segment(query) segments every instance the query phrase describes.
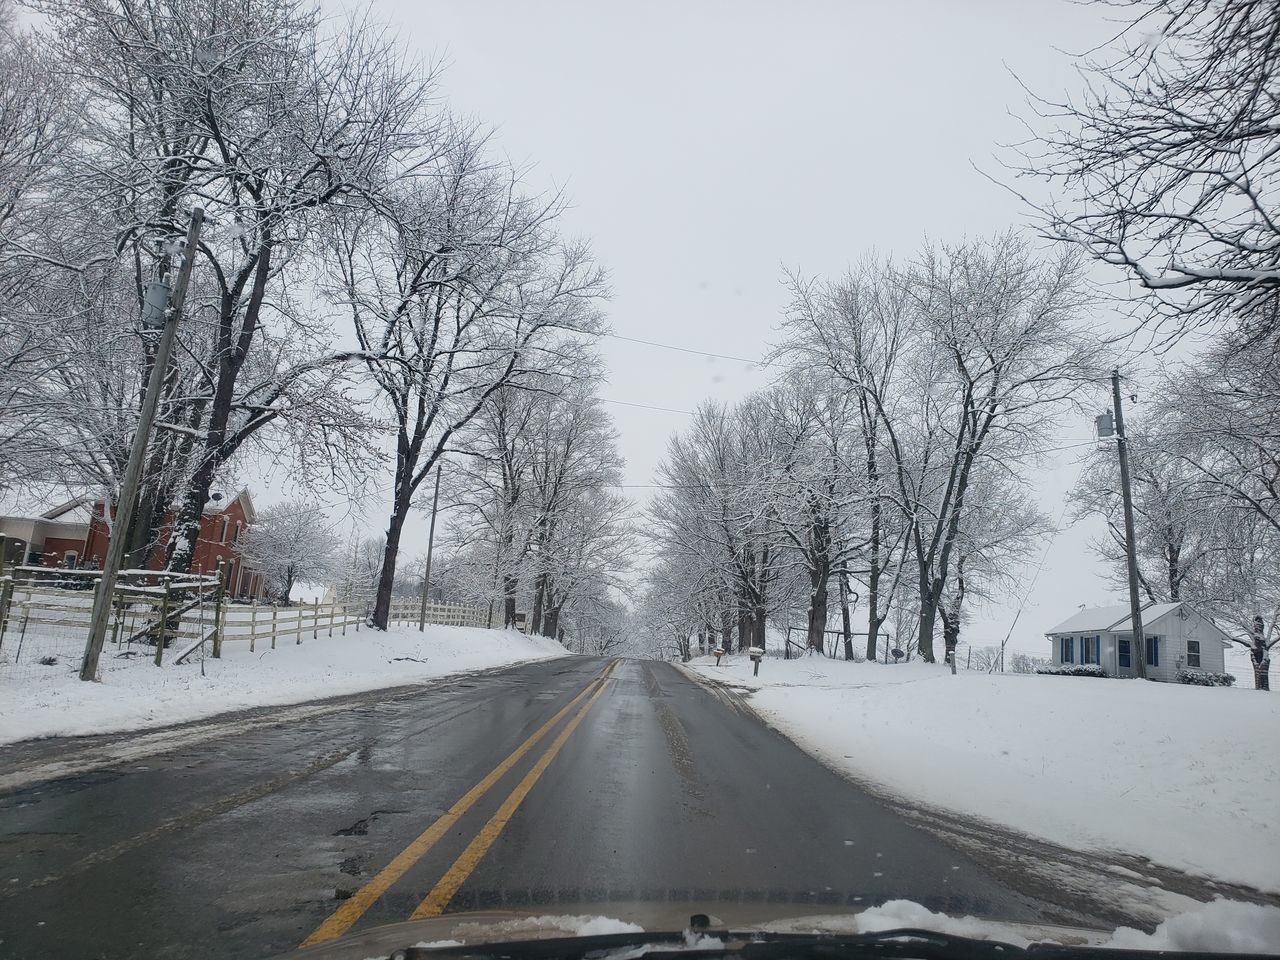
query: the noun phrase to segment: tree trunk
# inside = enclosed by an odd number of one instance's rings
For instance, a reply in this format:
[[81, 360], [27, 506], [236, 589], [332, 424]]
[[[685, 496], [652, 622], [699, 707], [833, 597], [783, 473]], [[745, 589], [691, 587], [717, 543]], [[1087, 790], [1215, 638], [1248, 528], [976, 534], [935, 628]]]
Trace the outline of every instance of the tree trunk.
[[250, 292], [242, 303], [245, 309], [237, 331], [235, 325], [238, 305], [227, 291], [223, 291], [217, 341], [219, 359], [217, 377], [209, 407], [209, 421], [204, 433], [204, 445], [197, 455], [198, 465], [189, 483], [172, 527], [166, 566], [170, 571], [188, 573], [192, 562], [202, 513], [217, 470], [236, 451], [228, 448], [227, 429], [233, 405], [235, 384], [252, 342], [271, 269], [273, 246], [269, 234], [263, 233]]
[[874, 421], [868, 423], [867, 414], [863, 411], [864, 435], [868, 436], [867, 445], [867, 465], [868, 487], [872, 493], [871, 513], [868, 550], [869, 554], [868, 585], [868, 627], [866, 647], [867, 661], [875, 662], [878, 651], [879, 628], [883, 618], [879, 615], [879, 588], [881, 575], [882, 523], [882, 508], [879, 492], [878, 464], [874, 441], [875, 432]]
[[551, 638], [555, 638], [559, 635], [560, 629], [560, 617], [562, 608], [560, 604], [555, 604], [546, 609], [544, 617], [544, 624], [543, 635]]
[[510, 574], [503, 574], [503, 607], [504, 615], [503, 619], [505, 628], [511, 628], [516, 624], [518, 580]]
[[387, 532], [383, 559], [378, 581], [373, 621], [373, 627], [384, 631], [388, 628], [389, 618], [399, 545], [403, 527], [411, 502], [411, 498], [407, 490], [403, 496], [397, 498]]
[[1269, 653], [1265, 644], [1265, 635], [1264, 622], [1262, 616], [1257, 616], [1254, 621], [1253, 640], [1250, 653], [1254, 676], [1255, 686], [1257, 690], [1269, 691]]
[[939, 609], [943, 622], [943, 633], [946, 662], [954, 664], [954, 659], [960, 633], [959, 616], [950, 616], [944, 608]]
[[687, 663], [692, 659], [690, 652], [690, 641], [688, 635], [682, 635], [677, 638], [677, 646], [681, 661]]
[[192, 478], [178, 508], [170, 533], [167, 549], [167, 570], [181, 574], [189, 572], [194, 556], [204, 505], [207, 501], [219, 460], [207, 451]]
[[846, 570], [842, 569], [839, 575], [838, 586], [841, 611], [844, 652], [845, 661], [852, 661], [854, 657], [851, 626], [851, 613], [849, 601], [848, 575]]
[[733, 622], [733, 611], [726, 605], [721, 614], [721, 648], [727, 653], [732, 653], [734, 649]]
[[530, 622], [527, 627], [529, 634], [541, 633], [546, 589], [546, 574], [539, 573], [535, 581], [535, 590]]
[[825, 563], [819, 563], [817, 569], [810, 569], [811, 587], [810, 601], [808, 613], [807, 644], [809, 649], [816, 650], [821, 654], [825, 653], [824, 641], [828, 606], [828, 585], [829, 571]]
[[930, 663], [936, 662], [933, 651], [933, 642], [937, 611], [937, 604], [931, 584], [926, 577], [922, 577], [920, 587], [920, 608], [918, 622], [917, 649], [922, 659]]

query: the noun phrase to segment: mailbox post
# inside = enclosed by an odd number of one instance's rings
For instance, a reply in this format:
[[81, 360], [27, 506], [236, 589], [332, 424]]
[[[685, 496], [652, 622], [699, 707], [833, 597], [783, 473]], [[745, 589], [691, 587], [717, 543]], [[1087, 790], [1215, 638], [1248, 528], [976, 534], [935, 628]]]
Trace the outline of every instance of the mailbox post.
[[759, 667], [765, 653], [765, 649], [758, 647], [750, 647], [748, 651], [749, 656], [753, 663], [753, 676], [758, 676]]

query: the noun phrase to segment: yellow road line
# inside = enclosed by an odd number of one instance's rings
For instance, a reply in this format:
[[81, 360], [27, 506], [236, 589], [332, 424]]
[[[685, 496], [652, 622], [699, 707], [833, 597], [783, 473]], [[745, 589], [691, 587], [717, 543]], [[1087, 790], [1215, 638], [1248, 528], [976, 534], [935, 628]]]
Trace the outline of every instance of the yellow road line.
[[415, 863], [505, 774], [605, 678], [616, 663], [611, 663], [566, 705], [536, 731], [395, 857], [374, 877], [348, 899], [301, 943], [303, 947], [335, 939], [341, 936]]
[[[527, 774], [513, 790], [496, 813], [485, 825], [414, 912], [411, 919], [418, 920], [437, 916], [443, 913], [449, 902], [481, 861], [534, 785], [542, 775], [596, 701], [603, 694], [605, 687], [603, 682], [555, 739]], [[605, 675], [617, 664], [615, 660]]]

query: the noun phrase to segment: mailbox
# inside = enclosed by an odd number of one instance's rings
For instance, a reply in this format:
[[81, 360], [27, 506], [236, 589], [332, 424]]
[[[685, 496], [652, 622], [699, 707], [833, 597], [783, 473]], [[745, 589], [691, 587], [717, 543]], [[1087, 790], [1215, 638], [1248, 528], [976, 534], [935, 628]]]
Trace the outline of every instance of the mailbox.
[[718, 647], [713, 650], [713, 653], [716, 659], [716, 665], [719, 666], [720, 664], [720, 659], [725, 655], [725, 651], [722, 647]]
[[752, 646], [748, 650], [748, 654], [753, 663], [753, 676], [758, 676], [759, 667], [765, 653], [764, 648]]

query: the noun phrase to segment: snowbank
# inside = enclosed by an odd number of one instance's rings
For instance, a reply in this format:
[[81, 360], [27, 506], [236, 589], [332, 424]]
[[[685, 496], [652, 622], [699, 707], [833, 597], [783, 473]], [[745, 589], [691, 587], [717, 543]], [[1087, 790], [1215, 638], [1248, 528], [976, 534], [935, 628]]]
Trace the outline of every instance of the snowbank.
[[1280, 908], [1220, 899], [1165, 920], [1150, 934], [1130, 928], [1118, 928], [1104, 945], [1109, 947], [1148, 950], [1200, 951], [1269, 954], [1280, 944]]
[[552, 640], [508, 631], [429, 625], [425, 632], [402, 626], [383, 633], [369, 630], [282, 644], [274, 650], [260, 648], [251, 655], [246, 641], [227, 641], [221, 659], [198, 663], [156, 668], [147, 661], [104, 671], [101, 683], [83, 683], [77, 679], [75, 664], [59, 665], [32, 676], [29, 672], [15, 679], [0, 673], [0, 743], [42, 736], [88, 734], [165, 725], [256, 706], [277, 705], [422, 681], [454, 673], [567, 655], [562, 645]]
[[[1109, 936], [1087, 937], [1092, 946], [1149, 950], [1269, 953], [1280, 940], [1280, 908], [1219, 899], [1194, 907], [1164, 921], [1151, 933], [1121, 927]], [[1040, 941], [1059, 942], [1053, 931], [1040, 931], [1033, 925], [1009, 924], [966, 916], [958, 917], [933, 912], [913, 901], [895, 900], [859, 913], [856, 918], [858, 932], [876, 932], [901, 928], [919, 928], [957, 936], [998, 940], [1023, 948]]]
[[1280, 890], [1280, 828], [1274, 818], [1280, 795], [1280, 766], [1274, 761], [1274, 731], [1280, 730], [1280, 696], [1256, 691], [1104, 679], [967, 672], [952, 676], [945, 667], [918, 663], [894, 665], [843, 662], [814, 657], [791, 661], [766, 659], [756, 679], [746, 658], [695, 660], [692, 666], [706, 676], [754, 690], [748, 702], [766, 719], [828, 765], [911, 798], [967, 813], [1072, 847], [1130, 852], [1166, 865], [1270, 891]]

